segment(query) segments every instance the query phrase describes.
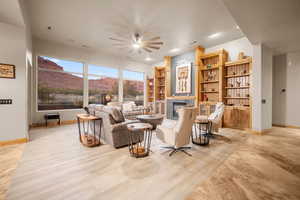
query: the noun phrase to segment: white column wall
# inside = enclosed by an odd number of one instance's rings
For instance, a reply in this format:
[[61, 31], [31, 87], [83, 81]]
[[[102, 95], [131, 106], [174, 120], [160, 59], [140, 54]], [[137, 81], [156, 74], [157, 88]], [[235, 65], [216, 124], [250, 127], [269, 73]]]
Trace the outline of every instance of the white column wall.
[[260, 44], [256, 45], [253, 45], [253, 53], [252, 78], [252, 86], [251, 91], [252, 95], [252, 129], [255, 131], [263, 131], [272, 127], [272, 50], [269, 48]]

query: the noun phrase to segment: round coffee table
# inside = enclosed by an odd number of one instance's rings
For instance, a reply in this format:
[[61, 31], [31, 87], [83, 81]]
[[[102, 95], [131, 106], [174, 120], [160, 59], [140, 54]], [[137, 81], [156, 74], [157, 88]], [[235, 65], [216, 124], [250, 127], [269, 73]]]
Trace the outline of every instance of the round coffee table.
[[[148, 123], [131, 123], [133, 124], [128, 124], [127, 127], [130, 132], [129, 135], [129, 146], [128, 144], [130, 155], [137, 158], [145, 157], [149, 155], [152, 137], [152, 125]], [[138, 142], [135, 143], [133, 142], [137, 140], [133, 140], [137, 138], [135, 137], [138, 137]], [[142, 134], [139, 132], [143, 131], [144, 133]]]
[[159, 114], [156, 114], [152, 115], [139, 115], [135, 118], [137, 119], [144, 123], [148, 123], [152, 125], [153, 129], [152, 127], [152, 130], [155, 130], [157, 126], [158, 125], [162, 123], [164, 116]]

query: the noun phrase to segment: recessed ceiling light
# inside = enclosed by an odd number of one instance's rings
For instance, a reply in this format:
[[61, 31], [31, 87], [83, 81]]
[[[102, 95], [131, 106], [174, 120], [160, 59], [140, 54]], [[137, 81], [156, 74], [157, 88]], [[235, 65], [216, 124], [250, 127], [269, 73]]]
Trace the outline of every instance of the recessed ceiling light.
[[172, 53], [180, 51], [180, 49], [178, 48], [173, 48], [175, 49], [171, 49], [170, 52], [172, 52]]
[[208, 36], [208, 38], [213, 39], [218, 37], [222, 34], [219, 32], [217, 33], [215, 33]]
[[148, 57], [147, 56], [145, 60], [148, 61], [152, 61], [152, 58]]

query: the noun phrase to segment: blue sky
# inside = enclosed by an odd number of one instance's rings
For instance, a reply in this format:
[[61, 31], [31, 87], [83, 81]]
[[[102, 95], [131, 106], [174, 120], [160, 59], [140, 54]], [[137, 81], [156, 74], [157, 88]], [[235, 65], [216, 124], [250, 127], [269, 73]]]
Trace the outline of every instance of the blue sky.
[[[71, 72], [83, 73], [83, 63], [70, 61], [62, 60], [54, 58], [43, 56], [41, 56], [45, 59], [51, 60], [52, 61], [63, 67], [64, 71]], [[94, 74], [102, 76], [106, 76], [111, 77], [118, 78], [118, 70], [114, 68], [105, 67], [93, 65], [89, 65], [89, 74]], [[123, 70], [123, 78], [125, 79], [138, 80], [144, 80], [144, 74], [139, 72], [135, 72], [126, 70]]]

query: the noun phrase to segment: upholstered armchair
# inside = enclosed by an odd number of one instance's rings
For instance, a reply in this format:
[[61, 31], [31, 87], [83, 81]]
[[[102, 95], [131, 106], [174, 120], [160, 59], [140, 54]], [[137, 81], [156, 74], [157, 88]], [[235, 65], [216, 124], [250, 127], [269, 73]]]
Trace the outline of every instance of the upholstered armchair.
[[[122, 147], [128, 145], [128, 137], [129, 131], [127, 127], [128, 124], [137, 122], [139, 121], [129, 120], [125, 120], [125, 119], [121, 111], [118, 107], [98, 105], [89, 105], [88, 109], [89, 113], [101, 118], [102, 120], [101, 135], [101, 139], [105, 141], [105, 143], [109, 144], [115, 147], [116, 148]], [[133, 137], [134, 142], [138, 142], [138, 141], [143, 139], [143, 132], [139, 130], [139, 133], [135, 134], [134, 139]], [[97, 128], [99, 131], [100, 126], [96, 126], [96, 130]]]
[[215, 111], [208, 116], [202, 115], [197, 116], [196, 119], [204, 123], [208, 123], [207, 122], [211, 123], [209, 133], [212, 134], [212, 130], [218, 130], [220, 122], [221, 122], [224, 112], [225, 106], [223, 102], [218, 102], [215, 106]]
[[110, 102], [106, 104], [108, 105], [106, 106], [110, 106], [117, 107], [121, 110], [122, 108], [122, 103], [118, 102]]
[[190, 143], [190, 139], [192, 130], [192, 127], [196, 117], [196, 108], [192, 107], [184, 107], [177, 110], [177, 111], [179, 115], [179, 119], [177, 121], [175, 120], [171, 120], [165, 119], [162, 124], [157, 127], [156, 134], [159, 139], [163, 142], [166, 143], [171, 146], [166, 147], [162, 147], [171, 150], [169, 156], [171, 156], [176, 152], [180, 151], [186, 153], [186, 154], [192, 156], [184, 150], [192, 148], [185, 146]]
[[122, 111], [124, 115], [125, 118], [128, 119], [135, 120], [137, 115], [143, 115], [145, 113], [146, 109], [146, 107], [142, 106], [137, 106], [134, 101], [130, 101], [128, 102], [124, 102], [122, 105]]

